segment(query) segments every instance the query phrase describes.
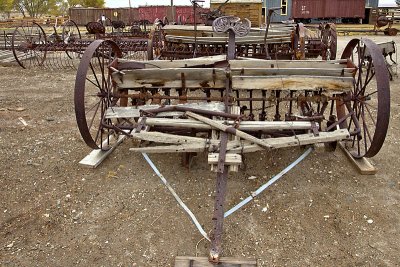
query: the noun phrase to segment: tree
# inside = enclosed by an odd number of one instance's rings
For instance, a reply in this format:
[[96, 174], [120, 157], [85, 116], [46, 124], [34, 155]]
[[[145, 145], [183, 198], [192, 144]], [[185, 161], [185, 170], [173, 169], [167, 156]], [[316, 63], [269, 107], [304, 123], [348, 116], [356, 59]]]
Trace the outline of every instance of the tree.
[[12, 10], [13, 6], [13, 2], [15, 1], [11, 0], [0, 0], [0, 13], [8, 13]]
[[103, 0], [82, 0], [81, 3], [82, 6], [87, 7], [91, 7], [100, 8], [104, 7], [105, 3], [105, 1]]
[[25, 17], [25, 11], [31, 17], [36, 18], [48, 13], [52, 10], [55, 10], [57, 7], [57, 3], [60, 3], [56, 0], [16, 0], [15, 2], [16, 6], [21, 12]]

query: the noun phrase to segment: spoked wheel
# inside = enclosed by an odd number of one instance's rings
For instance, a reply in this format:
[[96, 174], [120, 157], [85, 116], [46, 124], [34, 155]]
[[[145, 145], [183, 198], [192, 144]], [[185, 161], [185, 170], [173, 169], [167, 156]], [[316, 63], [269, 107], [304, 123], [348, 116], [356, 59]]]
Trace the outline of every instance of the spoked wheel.
[[75, 22], [71, 20], [67, 20], [63, 25], [62, 30], [62, 39], [65, 44], [67, 44], [81, 38], [81, 34], [79, 28]]
[[41, 26], [35, 23], [31, 23], [31, 24], [19, 26], [15, 30], [12, 37], [12, 50], [15, 58], [17, 62], [21, 67], [25, 68], [29, 68], [33, 66], [42, 66], [46, 58], [46, 45], [47, 41], [45, 32]]
[[76, 119], [80, 133], [86, 144], [93, 149], [97, 149], [108, 150], [118, 138], [119, 133], [114, 127], [114, 122], [110, 119], [105, 118], [107, 108], [115, 105], [118, 100], [112, 96], [113, 86], [110, 73], [108, 68], [115, 58], [120, 58], [122, 53], [117, 45], [111, 41], [96, 40], [89, 45], [85, 52], [79, 65], [76, 78], [74, 98]]
[[72, 20], [68, 20], [63, 24], [62, 31], [62, 40], [65, 45], [72, 44], [76, 43], [75, 44], [76, 45], [72, 45], [73, 49], [66, 48], [65, 52], [68, 58], [67, 61], [71, 60], [68, 65], [69, 67], [76, 68], [76, 65], [74, 61], [75, 60], [80, 58], [81, 54], [76, 44], [77, 41], [81, 39], [81, 34], [79, 28], [76, 23]]
[[388, 127], [390, 115], [390, 95], [389, 76], [381, 50], [375, 43], [368, 39], [353, 39], [347, 45], [342, 55], [342, 59], [350, 59], [355, 66], [355, 83], [352, 92], [345, 97], [344, 103], [337, 106], [339, 119], [354, 112], [354, 116], [349, 116], [341, 125], [342, 128], [347, 127], [351, 135], [351, 140], [345, 143], [347, 148], [355, 158], [368, 157], [373, 157], [379, 152], [384, 142]]

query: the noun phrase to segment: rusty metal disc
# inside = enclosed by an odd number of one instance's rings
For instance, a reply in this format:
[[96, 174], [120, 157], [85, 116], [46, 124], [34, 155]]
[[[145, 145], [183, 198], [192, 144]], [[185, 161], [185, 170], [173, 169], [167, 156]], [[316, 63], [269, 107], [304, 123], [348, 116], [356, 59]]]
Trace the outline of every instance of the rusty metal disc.
[[388, 127], [390, 115], [390, 93], [389, 76], [381, 49], [372, 41], [368, 39], [353, 39], [347, 45], [342, 55], [342, 59], [348, 59], [352, 61], [356, 69], [354, 89], [348, 97], [347, 103], [352, 107], [345, 110], [345, 105], [338, 106], [338, 115], [339, 119], [351, 111], [355, 112], [356, 119], [347, 118], [345, 122], [340, 126], [347, 127], [350, 132], [354, 132], [358, 120], [360, 130], [359, 134], [351, 134], [351, 140], [345, 144], [348, 149], [355, 158], [368, 157], [373, 157], [379, 152], [384, 142]]
[[12, 48], [13, 54], [17, 62], [21, 67], [25, 68], [29, 68], [35, 66], [42, 66], [46, 58], [46, 46], [47, 40], [46, 35], [43, 29], [39, 24], [35, 23], [29, 23], [18, 27], [14, 30], [12, 38]]
[[110, 141], [118, 139], [112, 136], [117, 134], [115, 130], [107, 126], [112, 126], [112, 122], [105, 118], [105, 112], [114, 102], [112, 95], [112, 86], [111, 77], [109, 73], [109, 66], [114, 59], [122, 57], [122, 53], [118, 46], [112, 41], [96, 40], [90, 44], [83, 54], [82, 59], [79, 65], [76, 78], [74, 95], [75, 113], [78, 127], [82, 137], [87, 145], [94, 149], [100, 149], [107, 150], [112, 145]]

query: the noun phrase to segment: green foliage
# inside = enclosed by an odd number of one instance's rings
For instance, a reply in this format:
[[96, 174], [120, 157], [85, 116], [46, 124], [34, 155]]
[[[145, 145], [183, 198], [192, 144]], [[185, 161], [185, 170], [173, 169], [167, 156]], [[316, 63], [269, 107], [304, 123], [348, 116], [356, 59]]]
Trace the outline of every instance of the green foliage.
[[99, 8], [104, 7], [105, 3], [105, 1], [103, 0], [82, 0], [81, 3], [82, 6], [87, 7], [92, 7]]
[[15, 4], [16, 9], [20, 11], [24, 17], [27, 13], [31, 17], [39, 17], [43, 15], [64, 15], [68, 14], [68, 8], [73, 7], [80, 5], [84, 7], [94, 7], [99, 8], [104, 7], [106, 1], [102, 0], [0, 0], [0, 12], [9, 12]]
[[13, 7], [14, 1], [12, 0], [0, 0], [0, 12], [3, 12], [7, 13], [11, 11]]
[[16, 5], [23, 15], [25, 15], [25, 11], [29, 16], [34, 18], [39, 17], [45, 14], [48, 14], [53, 10], [57, 9], [57, 5], [58, 1], [56, 0], [16, 0], [15, 3]]
[[68, 0], [63, 2], [66, 3], [68, 7], [74, 7], [78, 5], [82, 5], [83, 6], [82, 2], [84, 1], [81, 0]]

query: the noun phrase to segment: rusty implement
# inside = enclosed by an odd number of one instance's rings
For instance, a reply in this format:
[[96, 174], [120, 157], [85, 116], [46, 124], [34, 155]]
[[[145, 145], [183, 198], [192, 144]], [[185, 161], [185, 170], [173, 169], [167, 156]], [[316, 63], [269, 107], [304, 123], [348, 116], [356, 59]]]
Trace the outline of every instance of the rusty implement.
[[[74, 21], [68, 20], [62, 26], [62, 31], [58, 33], [56, 27], [51, 35], [47, 34], [39, 24], [35, 23], [25, 23], [14, 30], [12, 37], [11, 46], [7, 48], [12, 50], [14, 56], [17, 63], [23, 68], [42, 67], [50, 69], [65, 69], [69, 68], [76, 69], [81, 59], [84, 52], [96, 38], [100, 38], [116, 42], [124, 58], [139, 60], [147, 60], [148, 56], [149, 44], [148, 33], [139, 34], [130, 32], [117, 32], [98, 34], [94, 34], [82, 33]], [[102, 25], [94, 21], [93, 25]]]
[[[250, 28], [247, 36], [236, 36], [235, 57], [241, 57], [267, 59], [287, 59], [285, 60], [311, 58], [336, 59], [337, 39], [336, 28], [334, 24], [322, 24], [315, 28], [307, 27], [300, 23], [296, 25], [272, 24], [265, 29]], [[227, 33], [215, 32], [211, 26], [166, 25], [158, 33], [161, 45], [153, 44], [159, 49], [154, 58], [165, 59], [181, 59], [205, 56], [210, 56], [222, 54], [227, 54], [229, 37]], [[215, 21], [220, 21], [223, 17]]]
[[380, 47], [368, 39], [355, 39], [349, 42], [340, 59], [327, 61], [319, 60], [270, 60], [239, 57], [234, 53], [237, 40], [236, 36], [243, 36], [249, 29], [247, 22], [234, 18], [223, 17], [214, 21], [214, 30], [229, 34], [229, 46], [227, 54], [181, 60], [134, 61], [120, 58], [122, 53], [114, 42], [97, 40], [91, 44], [83, 55], [77, 74], [75, 88], [75, 109], [78, 128], [84, 140], [89, 147], [106, 151], [115, 146], [116, 137], [123, 135], [140, 141], [142, 145], [129, 149], [134, 152], [151, 153], [192, 153], [205, 152], [212, 171], [217, 172], [215, 202], [209, 261], [215, 263], [220, 261], [223, 250], [222, 242], [224, 215], [224, 207], [228, 172], [238, 171], [245, 153], [322, 143], [335, 149], [337, 142], [343, 142], [346, 148], [354, 158], [372, 157], [378, 153], [384, 142], [390, 117], [390, 96], [389, 77]]

